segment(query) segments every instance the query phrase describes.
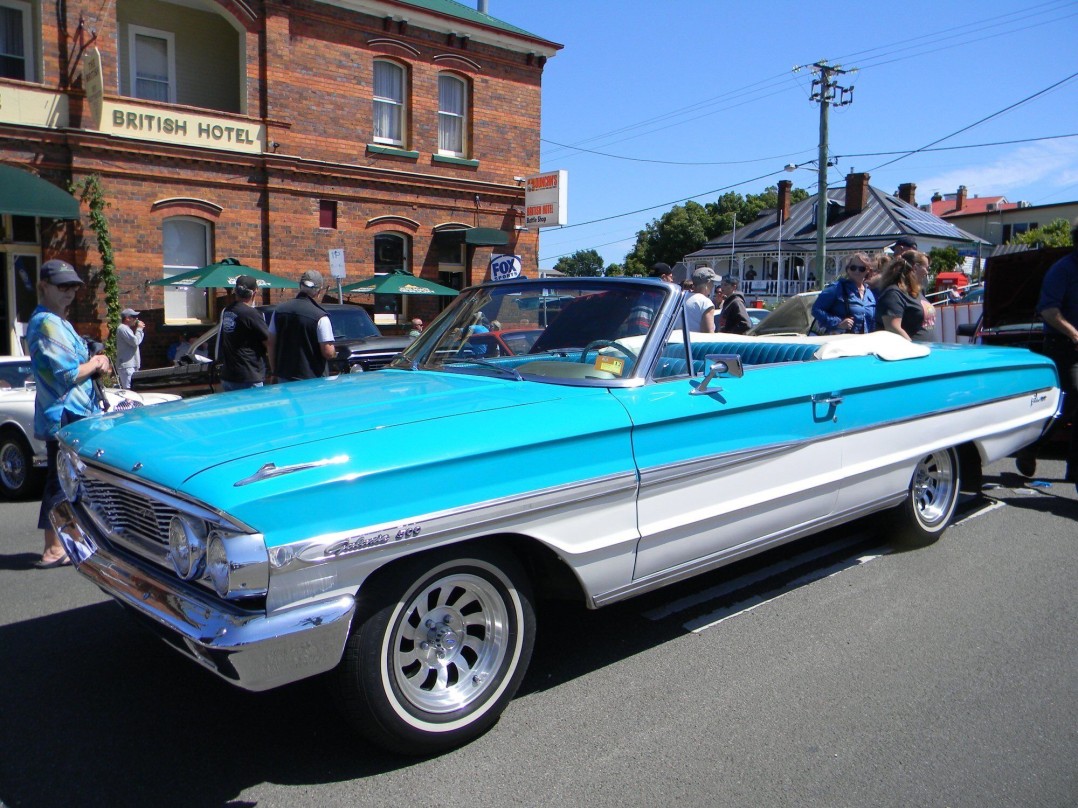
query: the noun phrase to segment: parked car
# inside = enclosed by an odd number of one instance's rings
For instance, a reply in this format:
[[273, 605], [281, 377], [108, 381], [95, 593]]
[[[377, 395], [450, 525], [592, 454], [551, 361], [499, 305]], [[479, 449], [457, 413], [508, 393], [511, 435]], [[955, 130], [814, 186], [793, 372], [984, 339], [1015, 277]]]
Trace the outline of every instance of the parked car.
[[[383, 336], [363, 307], [347, 304], [322, 304], [330, 318], [338, 351], [338, 358], [330, 362], [329, 373], [342, 373], [378, 370], [385, 366], [412, 341], [406, 336]], [[132, 387], [139, 390], [148, 389], [183, 387], [210, 392], [218, 389], [220, 365], [216, 360], [218, 326], [214, 325], [202, 334], [191, 346], [189, 352], [173, 365], [168, 367], [138, 370], [133, 376]], [[276, 305], [257, 306], [269, 323]]]
[[[535, 599], [557, 597], [599, 608], [868, 514], [889, 512], [877, 521], [916, 543], [936, 540], [951, 522], [960, 490], [979, 491], [981, 467], [1036, 439], [1057, 410], [1060, 396], [1054, 365], [1024, 350], [915, 345], [889, 333], [784, 339], [684, 333], [679, 290], [651, 279], [549, 278], [503, 282], [467, 289], [385, 370], [220, 394], [67, 426], [61, 433], [60, 471], [67, 499], [50, 516], [79, 572], [141, 618], [181, 653], [235, 685], [257, 691], [335, 670], [337, 702], [371, 741], [402, 753], [427, 754], [462, 744], [490, 727], [512, 698], [529, 665], [536, 629]], [[508, 328], [534, 322], [535, 301], [556, 294], [562, 303], [526, 353], [499, 357], [461, 357], [468, 327], [481, 313]], [[644, 327], [633, 314], [645, 300], [654, 315]]]
[[782, 302], [762, 321], [749, 330], [748, 335], [759, 336], [807, 335], [814, 322], [812, 307], [819, 294], [819, 290], [796, 294]]
[[[43, 484], [46, 459], [45, 443], [34, 437], [35, 388], [30, 357], [2, 356], [0, 360], [0, 496], [11, 499], [28, 497], [39, 493]], [[143, 394], [118, 388], [106, 388], [104, 391], [111, 410], [116, 411], [174, 400], [180, 396], [168, 394]]]

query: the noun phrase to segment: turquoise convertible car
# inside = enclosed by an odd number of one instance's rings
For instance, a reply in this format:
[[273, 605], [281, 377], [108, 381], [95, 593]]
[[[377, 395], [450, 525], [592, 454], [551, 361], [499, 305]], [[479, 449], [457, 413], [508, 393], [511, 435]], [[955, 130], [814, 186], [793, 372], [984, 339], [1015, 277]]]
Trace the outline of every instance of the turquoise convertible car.
[[[537, 624], [532, 603], [540, 596], [572, 597], [590, 609], [610, 604], [874, 512], [892, 512], [879, 522], [920, 543], [936, 539], [950, 523], [961, 488], [978, 489], [981, 468], [1035, 440], [1058, 411], [1060, 393], [1053, 363], [1022, 349], [913, 344], [887, 333], [854, 336], [773, 338], [690, 333], [684, 321], [681, 289], [655, 280], [571, 278], [489, 284], [465, 290], [388, 369], [234, 392], [88, 419], [63, 429], [58, 467], [66, 495], [51, 517], [77, 569], [185, 655], [239, 687], [259, 691], [335, 669], [339, 703], [368, 739], [402, 753], [427, 754], [462, 744], [491, 726], [514, 695], [529, 663]], [[501, 329], [541, 331], [525, 354], [480, 357], [465, 347], [478, 324], [498, 320]]]

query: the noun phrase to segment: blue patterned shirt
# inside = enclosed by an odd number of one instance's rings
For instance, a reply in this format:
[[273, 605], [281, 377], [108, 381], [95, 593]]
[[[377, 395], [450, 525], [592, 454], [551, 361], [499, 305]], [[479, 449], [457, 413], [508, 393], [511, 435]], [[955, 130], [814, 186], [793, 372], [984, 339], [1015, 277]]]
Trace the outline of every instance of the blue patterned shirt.
[[76, 384], [79, 366], [89, 360], [89, 352], [86, 343], [75, 331], [70, 322], [39, 305], [33, 313], [27, 327], [26, 336], [31, 358], [36, 389], [34, 430], [36, 439], [44, 440], [53, 439], [60, 428], [63, 411], [67, 410], [76, 416], [83, 417], [93, 414], [96, 410], [92, 382], [88, 378]]

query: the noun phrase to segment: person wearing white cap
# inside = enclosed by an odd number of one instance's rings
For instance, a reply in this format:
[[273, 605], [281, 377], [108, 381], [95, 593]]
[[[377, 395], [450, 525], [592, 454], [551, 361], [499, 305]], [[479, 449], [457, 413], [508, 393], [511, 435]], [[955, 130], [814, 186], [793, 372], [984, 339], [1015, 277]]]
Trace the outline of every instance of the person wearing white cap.
[[121, 313], [121, 324], [116, 333], [117, 373], [120, 388], [130, 389], [133, 372], [141, 368], [140, 346], [144, 340], [145, 332], [145, 324], [137, 318], [140, 312], [130, 308], [124, 308]]
[[297, 297], [278, 306], [275, 310], [269, 326], [268, 356], [271, 375], [281, 382], [315, 378], [325, 375], [328, 360], [336, 356], [332, 325], [326, 312], [318, 302], [323, 289], [322, 275], [317, 270], [307, 270], [301, 275]]
[[715, 282], [719, 277], [710, 267], [700, 266], [692, 274], [693, 293], [685, 302], [684, 307], [690, 331], [709, 333], [715, 333], [714, 312], [715, 306], [712, 298]]

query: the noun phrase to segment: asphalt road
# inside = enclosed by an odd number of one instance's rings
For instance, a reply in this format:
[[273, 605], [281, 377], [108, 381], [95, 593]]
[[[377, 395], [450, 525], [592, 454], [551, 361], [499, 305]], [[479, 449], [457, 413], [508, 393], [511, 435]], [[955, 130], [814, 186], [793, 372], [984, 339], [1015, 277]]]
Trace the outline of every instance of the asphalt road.
[[1078, 496], [1060, 481], [1062, 463], [1041, 463], [1042, 486], [1027, 483], [1005, 461], [988, 470], [986, 496], [964, 502], [964, 518], [937, 543], [924, 549], [892, 548], [866, 523], [639, 599], [594, 612], [545, 606], [536, 653], [521, 692], [492, 731], [463, 749], [428, 760], [397, 759], [364, 745], [338, 720], [331, 681], [317, 679], [262, 694], [247, 694], [222, 683], [142, 631], [72, 569], [41, 571], [30, 568], [40, 550], [35, 503], [0, 503], [0, 803], [9, 806], [570, 806], [1073, 806], [1078, 804], [1078, 603]]

